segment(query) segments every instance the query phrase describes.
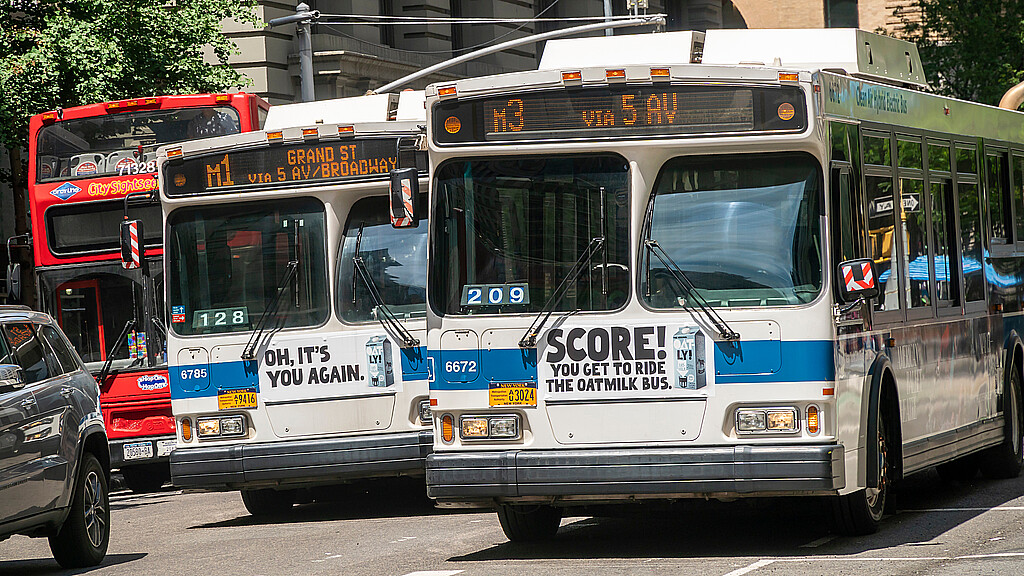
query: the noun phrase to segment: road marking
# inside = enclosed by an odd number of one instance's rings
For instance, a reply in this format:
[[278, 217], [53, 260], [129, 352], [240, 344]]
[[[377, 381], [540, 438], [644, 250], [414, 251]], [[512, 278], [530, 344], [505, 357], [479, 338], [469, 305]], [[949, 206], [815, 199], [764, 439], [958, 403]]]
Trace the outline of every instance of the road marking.
[[812, 541], [799, 546], [802, 548], [815, 548], [820, 546], [835, 539], [837, 536], [832, 535], [828, 536], [825, 536]]
[[463, 570], [441, 570], [439, 571], [418, 571], [409, 573], [403, 576], [454, 576], [465, 571]]
[[388, 543], [394, 544], [404, 542], [410, 540], [418, 538], [414, 536], [406, 536], [398, 539], [399, 540], [394, 540]]
[[996, 507], [969, 507], [947, 508], [906, 509], [900, 511], [904, 513], [921, 512], [972, 512], [979, 511], [983, 512], [988, 511], [1024, 511], [1024, 506], [998, 506]]
[[775, 563], [775, 560], [761, 559], [745, 567], [734, 570], [722, 576], [741, 576], [765, 566]]

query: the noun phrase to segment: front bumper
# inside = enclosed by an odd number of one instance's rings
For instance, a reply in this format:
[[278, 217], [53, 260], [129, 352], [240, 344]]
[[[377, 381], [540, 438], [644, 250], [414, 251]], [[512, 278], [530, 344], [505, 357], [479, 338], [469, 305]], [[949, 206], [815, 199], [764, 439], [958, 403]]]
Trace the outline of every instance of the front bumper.
[[424, 431], [345, 438], [282, 441], [276, 442], [190, 448], [179, 448], [172, 453], [170, 463], [172, 482], [176, 487], [228, 490], [262, 486], [316, 484], [378, 476], [403, 475], [422, 475], [426, 458], [432, 448], [432, 431]]
[[[170, 459], [168, 453], [161, 453], [160, 446], [169, 444], [173, 447], [176, 436], [172, 435], [151, 436], [108, 440], [108, 444], [112, 469], [118, 469], [129, 466], [166, 462]], [[125, 445], [143, 444], [149, 442], [152, 456], [148, 457], [125, 459]]]
[[577, 450], [514, 450], [499, 452], [433, 453], [427, 459], [426, 477], [428, 495], [440, 503], [485, 504], [546, 499], [553, 501], [609, 501], [715, 495], [720, 496], [734, 495], [831, 494], [845, 486], [844, 450], [842, 445], [812, 445], [611, 449]]

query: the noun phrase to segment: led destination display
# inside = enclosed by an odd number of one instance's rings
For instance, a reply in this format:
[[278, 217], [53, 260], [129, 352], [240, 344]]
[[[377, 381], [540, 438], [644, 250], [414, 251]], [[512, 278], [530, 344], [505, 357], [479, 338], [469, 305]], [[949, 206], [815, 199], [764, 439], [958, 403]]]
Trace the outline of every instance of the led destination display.
[[[302, 143], [225, 152], [168, 163], [165, 168], [166, 194], [171, 197], [229, 191], [243, 191], [257, 186], [385, 176], [397, 166], [397, 143], [395, 138], [371, 139]], [[426, 161], [417, 157], [417, 165], [425, 170]]]
[[796, 87], [624, 86], [581, 88], [508, 95], [502, 97], [438, 103], [434, 109], [435, 139], [440, 144], [527, 140], [703, 134], [767, 131], [800, 131], [807, 126], [803, 92]]

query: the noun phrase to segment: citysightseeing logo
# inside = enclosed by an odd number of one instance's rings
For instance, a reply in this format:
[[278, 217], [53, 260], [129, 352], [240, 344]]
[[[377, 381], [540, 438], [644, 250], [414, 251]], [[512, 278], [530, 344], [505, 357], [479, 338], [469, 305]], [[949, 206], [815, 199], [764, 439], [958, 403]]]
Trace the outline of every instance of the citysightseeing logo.
[[157, 180], [152, 176], [147, 175], [134, 178], [114, 181], [106, 183], [90, 183], [87, 192], [90, 197], [123, 196], [135, 192], [143, 192], [152, 191], [157, 189]]
[[168, 381], [165, 376], [158, 374], [151, 375], [140, 376], [137, 380], [138, 389], [149, 391], [166, 388], [168, 385]]

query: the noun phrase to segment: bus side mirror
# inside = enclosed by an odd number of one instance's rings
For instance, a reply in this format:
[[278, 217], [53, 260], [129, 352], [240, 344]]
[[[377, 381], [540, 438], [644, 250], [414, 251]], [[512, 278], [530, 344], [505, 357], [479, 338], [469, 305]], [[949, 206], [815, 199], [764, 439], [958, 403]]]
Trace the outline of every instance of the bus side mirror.
[[873, 260], [866, 258], [844, 261], [838, 267], [838, 279], [842, 301], [847, 302], [852, 302], [861, 298], [866, 300], [877, 297], [880, 291], [879, 289]]
[[121, 222], [120, 227], [120, 242], [122, 267], [125, 269], [134, 269], [141, 268], [143, 247], [141, 241], [143, 237], [143, 224], [141, 220], [126, 220]]
[[7, 298], [8, 302], [20, 302], [22, 290], [21, 267], [21, 263], [13, 263], [8, 265], [7, 270], [6, 287]]
[[418, 198], [419, 194], [418, 181], [419, 176], [416, 168], [393, 169], [390, 173], [390, 213], [392, 226], [396, 228], [414, 227], [418, 225], [418, 219], [414, 208], [418, 205]]

